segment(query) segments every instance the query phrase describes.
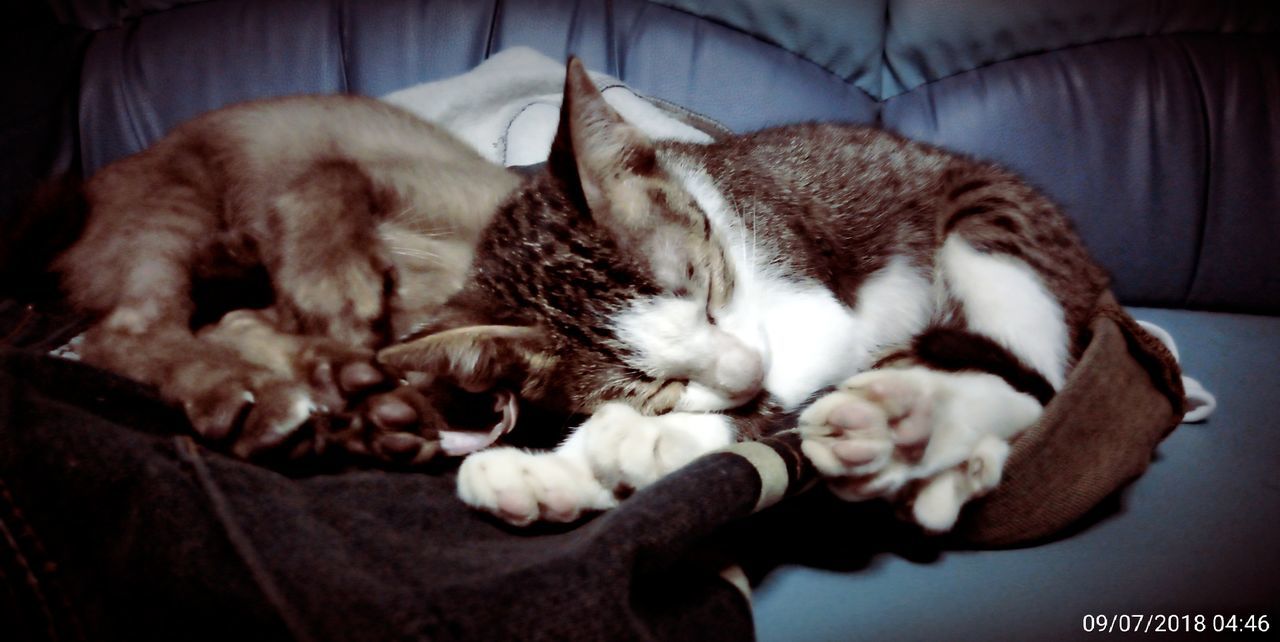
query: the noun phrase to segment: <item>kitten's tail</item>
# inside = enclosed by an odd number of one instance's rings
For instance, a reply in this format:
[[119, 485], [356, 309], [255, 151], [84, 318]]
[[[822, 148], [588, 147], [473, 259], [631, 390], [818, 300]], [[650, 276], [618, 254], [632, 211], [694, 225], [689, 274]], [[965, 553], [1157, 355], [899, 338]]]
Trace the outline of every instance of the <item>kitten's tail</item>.
[[67, 174], [48, 179], [37, 185], [13, 217], [0, 221], [0, 297], [32, 301], [59, 297], [59, 279], [52, 267], [53, 260], [79, 238], [87, 216], [88, 206], [80, 177]]

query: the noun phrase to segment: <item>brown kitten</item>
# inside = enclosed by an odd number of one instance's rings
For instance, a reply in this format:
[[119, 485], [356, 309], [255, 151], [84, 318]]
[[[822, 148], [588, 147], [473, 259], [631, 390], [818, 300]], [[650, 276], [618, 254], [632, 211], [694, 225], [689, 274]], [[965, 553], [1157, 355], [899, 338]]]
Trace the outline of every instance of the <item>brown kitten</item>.
[[1088, 311], [1107, 283], [1055, 205], [1007, 171], [868, 127], [830, 124], [786, 126], [699, 145], [653, 142], [621, 119], [600, 97], [578, 61], [570, 60], [560, 127], [546, 172], [526, 184], [497, 213], [480, 241], [470, 279], [417, 340], [383, 350], [378, 359], [393, 366], [442, 373], [475, 386], [494, 384], [518, 389], [527, 400], [590, 417], [551, 452], [499, 448], [473, 454], [462, 464], [457, 488], [464, 501], [513, 523], [574, 519], [584, 511], [615, 506], [621, 493], [647, 484], [703, 453], [773, 430], [797, 428], [805, 452], [836, 493], [849, 499], [889, 498], [909, 506], [912, 519], [930, 530], [948, 530], [964, 503], [998, 483], [1010, 439], [1035, 422], [1082, 348]]
[[[84, 186], [90, 214], [81, 239], [56, 261], [72, 303], [103, 317], [87, 334], [82, 356], [88, 362], [156, 386], [164, 398], [183, 405], [196, 431], [206, 438], [232, 440], [235, 453], [245, 456], [274, 450], [299, 437], [299, 428], [313, 416], [352, 410], [384, 377], [371, 362], [372, 349], [413, 328], [423, 315], [460, 288], [480, 232], [499, 203], [520, 181], [514, 174], [487, 161], [447, 133], [405, 111], [370, 98], [334, 95], [277, 98], [232, 105], [184, 122], [150, 148], [105, 167]], [[269, 310], [228, 319], [196, 335], [191, 327], [202, 303], [193, 299], [193, 288], [208, 279], [240, 276], [265, 269], [275, 298]], [[375, 435], [412, 427], [425, 417], [409, 391], [372, 396], [363, 406]], [[395, 456], [415, 461], [434, 452], [423, 438], [411, 445], [397, 435]]]

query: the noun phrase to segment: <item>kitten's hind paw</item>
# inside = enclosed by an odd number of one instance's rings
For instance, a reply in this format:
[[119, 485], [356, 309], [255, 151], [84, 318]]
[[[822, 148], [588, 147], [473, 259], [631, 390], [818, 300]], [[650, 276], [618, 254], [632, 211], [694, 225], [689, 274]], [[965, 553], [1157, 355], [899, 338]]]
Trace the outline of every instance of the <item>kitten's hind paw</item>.
[[911, 519], [928, 531], [943, 532], [950, 530], [957, 520], [961, 509], [970, 499], [980, 496], [993, 489], [999, 482], [1003, 466], [1009, 451], [1008, 443], [992, 437], [986, 437], [980, 443], [970, 458], [959, 466], [946, 470], [923, 482], [915, 491], [909, 503]]
[[597, 481], [586, 466], [570, 458], [551, 452], [533, 453], [510, 447], [499, 447], [475, 453], [466, 458], [459, 470], [457, 484], [458, 495], [464, 503], [492, 514], [513, 525], [526, 526], [535, 521], [569, 522], [577, 519], [586, 511], [609, 509], [617, 504], [616, 498]]
[[799, 417], [800, 431], [804, 439], [802, 449], [819, 471], [827, 478], [863, 479], [867, 497], [875, 496], [903, 482], [894, 467], [920, 460], [932, 430], [935, 392], [927, 378], [912, 379], [881, 371], [850, 378], [835, 391], [817, 400]]
[[360, 400], [379, 389], [385, 390], [390, 387], [389, 378], [373, 364], [373, 357], [370, 351], [351, 347], [326, 338], [298, 336], [288, 338], [296, 344], [296, 354], [287, 368], [276, 368], [281, 372], [306, 382], [322, 411], [340, 412], [354, 407]]
[[942, 372], [916, 367], [866, 372], [853, 377], [806, 409], [799, 419], [803, 450], [835, 495], [850, 501], [878, 498], [894, 499], [910, 506], [911, 519], [930, 531], [950, 530], [965, 502], [991, 490], [998, 483], [1009, 448], [1007, 440], [1039, 419], [1041, 408], [1033, 397], [1014, 391], [1002, 380], [989, 374]]

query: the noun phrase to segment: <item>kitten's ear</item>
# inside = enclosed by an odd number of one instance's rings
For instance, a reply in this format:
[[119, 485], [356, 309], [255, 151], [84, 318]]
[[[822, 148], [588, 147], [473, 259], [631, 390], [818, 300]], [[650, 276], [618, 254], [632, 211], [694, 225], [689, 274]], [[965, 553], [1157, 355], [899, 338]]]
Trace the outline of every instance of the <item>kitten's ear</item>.
[[452, 380], [465, 389], [475, 392], [489, 390], [497, 386], [513, 387], [523, 394], [533, 392], [529, 387], [543, 379], [554, 365], [554, 358], [547, 353], [545, 335], [534, 327], [501, 325], [470, 325], [444, 330], [413, 340], [385, 348], [378, 353], [377, 360], [385, 366], [405, 372], [419, 372]]
[[628, 201], [644, 195], [635, 193], [637, 179], [654, 176], [658, 169], [655, 150], [646, 136], [635, 127], [627, 122], [606, 102], [578, 58], [572, 56], [568, 62], [560, 121], [549, 159], [551, 169], [573, 187], [580, 189], [586, 207], [597, 216], [607, 213], [624, 218], [623, 224], [635, 224], [640, 222], [624, 220], [645, 215], [643, 209]]
[[552, 173], [564, 182], [571, 197], [588, 210], [595, 221], [610, 231], [620, 246], [645, 258], [658, 281], [664, 286], [674, 289], [682, 285], [694, 262], [705, 262], [707, 235], [703, 218], [693, 214], [692, 202], [659, 165], [655, 147], [643, 132], [623, 119], [605, 100], [592, 81], [580, 60], [574, 57], [568, 61], [565, 88], [559, 126], [548, 163]]

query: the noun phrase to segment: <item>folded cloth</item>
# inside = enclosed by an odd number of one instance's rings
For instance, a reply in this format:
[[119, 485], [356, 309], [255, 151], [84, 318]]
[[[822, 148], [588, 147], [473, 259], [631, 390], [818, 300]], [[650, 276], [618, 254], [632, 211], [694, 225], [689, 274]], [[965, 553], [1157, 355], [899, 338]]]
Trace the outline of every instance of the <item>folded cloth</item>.
[[1165, 344], [1148, 332], [1106, 293], [1097, 304], [1086, 349], [1062, 388], [1048, 404], [1039, 422], [1015, 439], [999, 486], [991, 493], [966, 507], [955, 534], [969, 543], [988, 546], [1023, 544], [1058, 534], [1147, 469], [1157, 445], [1181, 422], [1187, 407], [1178, 362]]
[[[385, 95], [381, 99], [405, 108], [453, 133], [491, 161], [508, 166], [532, 165], [546, 161], [558, 122], [566, 71], [565, 66], [528, 47], [515, 47], [496, 54], [471, 71], [456, 77], [417, 85]], [[717, 123], [674, 105], [642, 96], [617, 79], [592, 71], [591, 76], [607, 102], [626, 120], [655, 140], [676, 140], [695, 143], [707, 143], [728, 131]]]

